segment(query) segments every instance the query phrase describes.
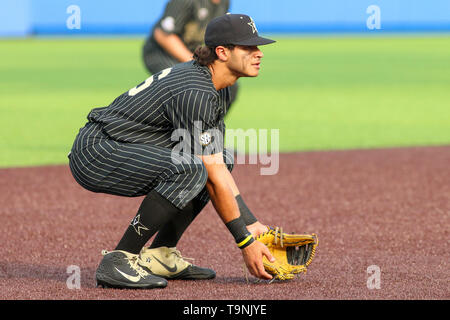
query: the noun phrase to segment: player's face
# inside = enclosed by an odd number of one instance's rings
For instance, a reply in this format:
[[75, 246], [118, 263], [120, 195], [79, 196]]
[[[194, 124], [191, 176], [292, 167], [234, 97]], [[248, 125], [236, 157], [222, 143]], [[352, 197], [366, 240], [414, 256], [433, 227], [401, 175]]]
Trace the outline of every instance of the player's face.
[[263, 57], [263, 53], [259, 49], [257, 46], [235, 46], [235, 48], [230, 51], [230, 58], [228, 62], [228, 66], [230, 70], [231, 70], [240, 77], [255, 77], [259, 74], [261, 59]]

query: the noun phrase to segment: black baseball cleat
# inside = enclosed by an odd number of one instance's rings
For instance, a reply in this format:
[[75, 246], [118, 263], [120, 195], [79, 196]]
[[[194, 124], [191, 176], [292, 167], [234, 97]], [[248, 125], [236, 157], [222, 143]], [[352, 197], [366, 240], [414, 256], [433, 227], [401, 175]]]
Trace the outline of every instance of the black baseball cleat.
[[154, 275], [145, 268], [138, 264], [139, 256], [128, 252], [117, 250], [109, 252], [105, 250], [102, 251], [103, 258], [96, 272], [96, 281], [97, 287], [110, 288], [148, 289], [157, 288], [165, 288], [167, 285], [167, 281], [163, 278]]
[[215, 278], [216, 274], [214, 270], [209, 269], [196, 266], [184, 260], [190, 258], [183, 258], [180, 252], [175, 247], [171, 248], [167, 247], [149, 248], [144, 247], [141, 251], [139, 264], [140, 264], [148, 269], [157, 276], [172, 280], [178, 279], [189, 280], [203, 280]]

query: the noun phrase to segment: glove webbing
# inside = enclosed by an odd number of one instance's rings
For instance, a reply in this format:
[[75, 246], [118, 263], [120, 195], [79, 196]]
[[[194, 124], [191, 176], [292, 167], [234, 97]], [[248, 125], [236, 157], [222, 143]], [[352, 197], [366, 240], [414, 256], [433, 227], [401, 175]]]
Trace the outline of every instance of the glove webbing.
[[[284, 228], [276, 226], [278, 227], [275, 227], [274, 244], [276, 245], [278, 242], [278, 232], [280, 236], [280, 246], [283, 247], [283, 241], [285, 234], [283, 233], [283, 229]], [[309, 257], [305, 263], [305, 266], [309, 266], [313, 259], [314, 258], [317, 244], [316, 240], [314, 244], [308, 244], [313, 246], [311, 253]], [[268, 226], [267, 226], [269, 229], [269, 233], [271, 228], [273, 231], [273, 229]], [[313, 233], [312, 235], [316, 238], [316, 234]]]

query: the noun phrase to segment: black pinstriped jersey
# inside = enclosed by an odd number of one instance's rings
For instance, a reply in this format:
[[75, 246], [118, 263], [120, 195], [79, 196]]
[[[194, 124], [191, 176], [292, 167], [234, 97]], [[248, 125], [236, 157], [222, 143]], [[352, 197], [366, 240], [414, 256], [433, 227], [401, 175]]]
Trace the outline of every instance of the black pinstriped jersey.
[[185, 152], [191, 152], [195, 154], [205, 153], [206, 147], [209, 154], [223, 152], [223, 140], [225, 132], [224, 116], [229, 105], [230, 93], [228, 88], [217, 91], [213, 85], [209, 69], [194, 62], [194, 61], [179, 64], [155, 74], [137, 86], [124, 93], [117, 98], [107, 107], [92, 109], [88, 116], [90, 122], [102, 123], [103, 132], [115, 141], [150, 144], [168, 148], [181, 148]]
[[226, 14], [229, 8], [229, 0], [222, 0], [217, 5], [210, 0], [172, 0], [168, 2], [163, 15], [153, 28], [150, 36], [145, 45], [148, 51], [155, 47], [159, 47], [152, 35], [155, 28], [159, 28], [169, 34], [177, 34], [189, 50], [194, 51], [196, 47], [203, 44], [206, 27], [209, 22], [214, 18]]

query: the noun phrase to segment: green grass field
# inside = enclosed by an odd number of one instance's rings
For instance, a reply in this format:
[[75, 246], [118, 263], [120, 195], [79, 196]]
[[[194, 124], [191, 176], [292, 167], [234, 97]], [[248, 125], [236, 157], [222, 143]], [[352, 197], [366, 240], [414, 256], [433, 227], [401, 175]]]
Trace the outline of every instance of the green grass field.
[[[432, 37], [309, 37], [299, 38], [272, 36], [279, 42], [261, 48], [265, 55], [259, 77], [241, 79], [238, 99], [227, 118], [227, 128], [280, 129], [280, 151], [370, 148], [407, 146], [442, 145], [450, 144], [450, 35], [440, 35]], [[32, 39], [22, 40], [0, 40], [0, 167], [58, 164], [68, 163], [66, 157], [78, 129], [84, 125], [87, 114], [92, 107], [106, 106], [119, 95], [138, 84], [148, 76], [141, 61], [142, 38], [102, 39], [93, 38], [77, 39]]]

